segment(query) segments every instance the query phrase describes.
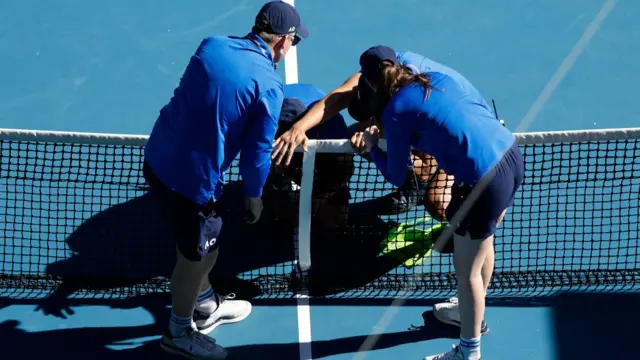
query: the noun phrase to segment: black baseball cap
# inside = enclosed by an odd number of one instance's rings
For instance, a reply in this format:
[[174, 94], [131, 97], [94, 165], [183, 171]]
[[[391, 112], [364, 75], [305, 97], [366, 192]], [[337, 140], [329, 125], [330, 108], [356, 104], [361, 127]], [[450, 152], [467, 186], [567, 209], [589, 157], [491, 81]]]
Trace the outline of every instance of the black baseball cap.
[[388, 47], [381, 45], [377, 45], [366, 50], [360, 57], [360, 63], [362, 75], [370, 82], [375, 82], [376, 78], [378, 75], [380, 67], [383, 61], [389, 61], [396, 65], [398, 64], [398, 60], [395, 51]]
[[305, 25], [301, 23], [301, 19], [299, 14], [293, 6], [283, 1], [272, 1], [265, 4], [258, 13], [255, 20], [255, 25], [266, 32], [280, 35], [295, 34], [294, 46], [300, 41], [300, 38], [307, 38], [309, 33]]
[[278, 132], [279, 134], [283, 133], [292, 127], [302, 116], [307, 110], [307, 108], [299, 99], [295, 98], [285, 98], [282, 105], [281, 110], [280, 116], [278, 122]]
[[356, 96], [354, 96], [348, 106], [348, 112], [353, 119], [359, 122], [367, 121], [374, 115], [373, 113], [375, 96], [375, 92], [368, 83], [364, 80], [364, 76], [361, 76], [359, 80], [356, 92]]

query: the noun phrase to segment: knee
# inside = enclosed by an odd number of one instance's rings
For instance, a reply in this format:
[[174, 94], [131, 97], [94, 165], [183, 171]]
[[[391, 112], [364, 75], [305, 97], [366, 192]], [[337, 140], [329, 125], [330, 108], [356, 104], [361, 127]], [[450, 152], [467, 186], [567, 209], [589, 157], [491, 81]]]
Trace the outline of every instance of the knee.
[[210, 271], [214, 266], [217, 261], [218, 256], [219, 252], [219, 248], [217, 248], [202, 258], [203, 268], [204, 266], [205, 270]]
[[482, 274], [482, 266], [474, 267], [471, 263], [458, 260], [456, 260], [454, 255], [454, 266], [456, 274], [457, 281], [459, 286], [465, 289], [472, 289], [476, 287], [484, 287], [484, 284]]
[[480, 240], [472, 239], [467, 232], [467, 235], [463, 236], [456, 234], [453, 237], [455, 250], [454, 251], [453, 260], [456, 273], [458, 279], [469, 280], [473, 279], [475, 277], [481, 277], [481, 272], [486, 254], [487, 251], [484, 240]]
[[181, 269], [181, 271], [184, 271], [195, 274], [200, 274], [205, 272], [209, 272], [215, 264], [217, 259], [219, 250], [217, 248], [208, 254], [197, 258], [186, 258], [178, 248], [176, 268]]

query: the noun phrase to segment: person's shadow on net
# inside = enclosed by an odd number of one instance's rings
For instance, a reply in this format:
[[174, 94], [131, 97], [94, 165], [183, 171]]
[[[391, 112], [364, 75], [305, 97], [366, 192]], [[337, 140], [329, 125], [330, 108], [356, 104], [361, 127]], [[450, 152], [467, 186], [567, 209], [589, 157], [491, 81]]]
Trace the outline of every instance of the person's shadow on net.
[[[39, 309], [48, 314], [64, 317], [63, 311], [69, 311], [68, 298], [78, 291], [100, 292], [115, 297], [128, 296], [151, 292], [166, 292], [175, 261], [176, 252], [173, 239], [181, 235], [165, 219], [159, 208], [159, 199], [149, 192], [131, 200], [111, 207], [93, 216], [80, 225], [65, 241], [72, 256], [50, 264], [46, 268], [47, 275], [62, 280], [61, 285], [43, 301]], [[250, 298], [260, 295], [261, 291], [251, 280], [240, 279], [236, 276], [240, 270], [252, 270], [294, 259], [293, 242], [280, 239], [276, 242], [263, 228], [264, 224], [249, 225], [242, 220], [243, 195], [239, 186], [232, 183], [225, 191], [221, 214], [225, 223], [223, 230], [219, 237], [222, 254], [219, 261], [212, 272], [215, 276], [214, 285], [219, 292], [235, 292], [240, 298]]]
[[[163, 287], [163, 282], [159, 280], [154, 283], [153, 279], [159, 279], [170, 276], [175, 256], [172, 238], [174, 231], [163, 218], [158, 206], [158, 199], [149, 193], [145, 193], [140, 197], [112, 206], [88, 219], [75, 229], [65, 241], [72, 256], [47, 265], [46, 274], [62, 282], [41, 304], [38, 309], [47, 314], [65, 317], [64, 311], [71, 313], [67, 301], [69, 296], [81, 290], [96, 291], [111, 293], [110, 289], [123, 288], [132, 291], [129, 296], [146, 287]], [[114, 291], [111, 295], [119, 296], [124, 295]]]

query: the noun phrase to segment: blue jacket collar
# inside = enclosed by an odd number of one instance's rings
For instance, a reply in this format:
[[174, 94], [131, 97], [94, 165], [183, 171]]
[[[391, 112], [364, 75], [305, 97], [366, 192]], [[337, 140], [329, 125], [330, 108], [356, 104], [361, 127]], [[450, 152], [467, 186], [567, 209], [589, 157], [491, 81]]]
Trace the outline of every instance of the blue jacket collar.
[[258, 47], [261, 53], [269, 59], [273, 64], [275, 68], [275, 65], [273, 55], [270, 48], [268, 46], [264, 41], [264, 40], [257, 35], [253, 33], [249, 33], [246, 37], [254, 42]]

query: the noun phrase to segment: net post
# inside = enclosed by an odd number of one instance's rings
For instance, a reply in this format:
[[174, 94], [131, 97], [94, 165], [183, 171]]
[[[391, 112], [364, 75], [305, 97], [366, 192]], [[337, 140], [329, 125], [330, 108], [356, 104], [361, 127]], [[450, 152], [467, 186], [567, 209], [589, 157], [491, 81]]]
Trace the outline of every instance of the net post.
[[299, 202], [298, 231], [298, 242], [297, 246], [298, 252], [297, 256], [298, 260], [299, 269], [303, 274], [311, 268], [311, 241], [310, 237], [311, 229], [312, 205], [312, 194], [315, 171], [315, 159], [317, 151], [317, 147], [314, 140], [310, 140], [308, 146], [308, 151], [303, 153], [302, 175]]

